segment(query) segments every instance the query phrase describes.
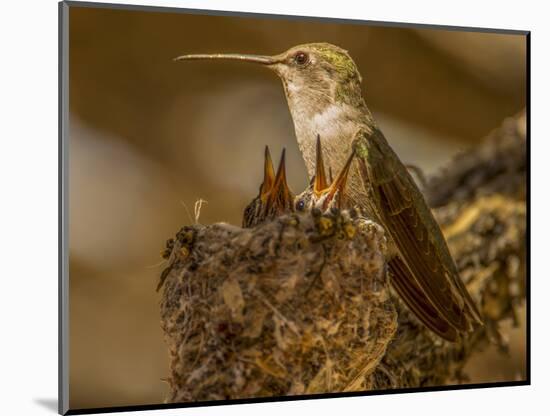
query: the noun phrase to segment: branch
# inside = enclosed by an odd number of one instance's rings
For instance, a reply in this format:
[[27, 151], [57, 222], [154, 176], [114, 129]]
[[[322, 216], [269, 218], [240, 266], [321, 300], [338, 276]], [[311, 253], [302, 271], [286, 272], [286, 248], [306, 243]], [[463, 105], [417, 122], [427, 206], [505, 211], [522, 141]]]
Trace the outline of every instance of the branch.
[[386, 240], [380, 226], [349, 211], [335, 212], [322, 216], [310, 214], [286, 215], [252, 229], [243, 229], [226, 224], [186, 226], [168, 243], [166, 253], [168, 265], [162, 276], [161, 323], [170, 355], [169, 402], [227, 399], [438, 385], [465, 381], [461, 369], [473, 351], [494, 343], [506, 349], [498, 330], [499, 323], [508, 318], [516, 319], [516, 311], [525, 294], [525, 131], [521, 117], [507, 121], [477, 148], [459, 157], [439, 176], [430, 179], [425, 194], [433, 204], [462, 277], [486, 317], [486, 324], [455, 345], [442, 341], [425, 329], [391, 291], [385, 269]]

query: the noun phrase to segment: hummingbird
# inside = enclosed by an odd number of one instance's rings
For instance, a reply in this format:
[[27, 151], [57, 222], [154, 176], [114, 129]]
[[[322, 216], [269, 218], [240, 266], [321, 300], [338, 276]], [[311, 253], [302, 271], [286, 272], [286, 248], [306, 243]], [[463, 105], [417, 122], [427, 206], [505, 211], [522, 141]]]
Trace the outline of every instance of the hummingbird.
[[345, 191], [348, 176], [355, 153], [353, 149], [345, 164], [334, 180], [330, 172], [328, 182], [324, 163], [320, 136], [318, 134], [316, 148], [316, 158], [315, 173], [307, 189], [295, 197], [294, 206], [295, 210], [299, 212], [310, 211], [316, 209], [323, 213], [329, 210], [334, 209], [342, 210], [348, 208]]
[[471, 331], [474, 325], [483, 323], [480, 313], [460, 277], [441, 230], [418, 187], [405, 166], [387, 141], [366, 104], [361, 89], [362, 78], [354, 61], [346, 50], [328, 43], [310, 43], [293, 47], [280, 54], [271, 56], [243, 54], [196, 54], [179, 56], [174, 60], [231, 60], [257, 64], [273, 71], [282, 82], [298, 143], [310, 177], [315, 175], [315, 152], [317, 135], [322, 135], [329, 165], [343, 166], [349, 152], [354, 149], [356, 162], [348, 174], [346, 197], [385, 229], [393, 255], [394, 263], [389, 262], [392, 284], [400, 296], [418, 318], [431, 330], [446, 340], [456, 341], [460, 335]]
[[308, 212], [316, 209], [322, 213], [334, 208], [343, 210], [344, 189], [354, 153], [353, 151], [345, 165], [334, 180], [330, 177], [330, 184], [327, 180], [322, 155], [320, 138], [318, 136], [316, 173], [306, 190], [296, 196], [291, 191], [286, 180], [285, 150], [283, 150], [276, 176], [274, 172], [269, 147], [265, 146], [264, 157], [264, 179], [260, 186], [258, 195], [248, 204], [244, 210], [242, 223], [244, 228], [251, 228], [265, 221], [287, 213], [296, 212]]
[[273, 165], [268, 145], [264, 152], [264, 178], [259, 190], [258, 196], [251, 201], [246, 207], [243, 214], [243, 220], [242, 224], [243, 228], [251, 228], [269, 219], [272, 219], [287, 212], [293, 211], [295, 197], [288, 185], [286, 178], [286, 166], [285, 159], [286, 149], [283, 149], [276, 175], [274, 171]]

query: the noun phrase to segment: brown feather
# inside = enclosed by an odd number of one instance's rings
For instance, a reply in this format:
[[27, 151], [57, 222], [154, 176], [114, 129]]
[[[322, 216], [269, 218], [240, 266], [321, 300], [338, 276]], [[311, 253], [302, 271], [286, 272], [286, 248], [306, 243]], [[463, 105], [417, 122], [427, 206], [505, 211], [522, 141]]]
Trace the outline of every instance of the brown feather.
[[[398, 197], [393, 180], [378, 187], [381, 208], [384, 223], [390, 232], [405, 262], [409, 266], [416, 281], [433, 305], [445, 318], [452, 325], [463, 332], [469, 329], [469, 325], [463, 312], [463, 305], [458, 304], [461, 300], [454, 297], [451, 291], [451, 283], [446, 278], [446, 274], [432, 244], [427, 237], [427, 231], [421, 221], [416, 221], [415, 228], [409, 217], [417, 219], [413, 207], [398, 203], [389, 199]], [[421, 242], [418, 238], [419, 234], [426, 237]], [[391, 208], [400, 205], [399, 212]]]
[[[459, 331], [467, 331], [471, 329], [471, 320], [481, 322], [479, 313], [459, 276], [440, 229], [412, 178], [379, 131], [375, 130], [372, 136], [365, 140], [368, 151], [368, 163], [362, 159], [362, 172], [368, 176], [368, 185], [373, 193], [376, 213], [399, 251], [401, 258], [409, 273], [403, 273], [397, 278], [400, 294], [409, 305], [414, 301], [406, 298], [414, 295], [414, 288], [419, 289], [441, 317]], [[418, 307], [415, 313], [423, 312]], [[405, 279], [413, 279], [410, 283]]]
[[458, 339], [458, 333], [454, 327], [450, 325], [446, 320], [441, 318], [439, 313], [432, 305], [416, 282], [410, 271], [404, 262], [398, 257], [393, 257], [388, 264], [391, 275], [391, 283], [401, 298], [407, 306], [424, 325], [441, 337], [449, 341], [453, 342]]

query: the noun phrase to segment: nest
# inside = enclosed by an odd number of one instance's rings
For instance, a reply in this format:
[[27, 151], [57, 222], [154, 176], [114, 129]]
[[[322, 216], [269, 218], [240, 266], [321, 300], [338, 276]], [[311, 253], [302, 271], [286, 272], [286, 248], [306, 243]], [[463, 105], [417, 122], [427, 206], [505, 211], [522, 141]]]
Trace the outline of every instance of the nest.
[[372, 373], [384, 355], [397, 327], [397, 314], [390, 298], [385, 263], [386, 240], [382, 228], [368, 219], [337, 211], [324, 215], [315, 214], [286, 215], [251, 229], [244, 229], [226, 224], [185, 226], [168, 245], [169, 265], [163, 274], [164, 288], [161, 303], [161, 322], [170, 354], [169, 402], [178, 402], [368, 390]]

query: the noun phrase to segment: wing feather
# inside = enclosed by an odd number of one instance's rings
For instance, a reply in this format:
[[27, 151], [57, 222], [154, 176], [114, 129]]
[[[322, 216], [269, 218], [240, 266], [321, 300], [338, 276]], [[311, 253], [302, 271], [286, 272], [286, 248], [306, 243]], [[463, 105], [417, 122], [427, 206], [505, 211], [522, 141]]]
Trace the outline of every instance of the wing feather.
[[458, 333], [455, 328], [448, 323], [445, 319], [442, 319], [439, 313], [426, 297], [424, 293], [416, 283], [408, 268], [399, 257], [393, 257], [388, 264], [391, 275], [391, 281], [393, 286], [401, 298], [407, 306], [422, 323], [442, 338], [452, 342], [456, 341], [458, 337]]
[[[460, 331], [467, 331], [471, 329], [470, 319], [481, 322], [479, 313], [460, 278], [440, 230], [422, 196], [407, 171], [379, 131], [375, 130], [376, 137], [370, 137], [365, 140], [368, 153], [368, 164], [363, 158], [359, 158], [363, 173], [368, 176], [368, 183], [374, 196], [374, 201], [377, 213], [391, 238], [397, 247], [403, 261], [410, 273], [401, 273], [397, 279], [398, 290], [408, 305], [415, 301], [409, 298], [422, 294], [435, 311], [439, 312], [441, 318]], [[418, 313], [422, 312], [420, 307], [413, 309]]]

